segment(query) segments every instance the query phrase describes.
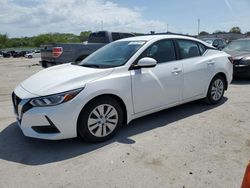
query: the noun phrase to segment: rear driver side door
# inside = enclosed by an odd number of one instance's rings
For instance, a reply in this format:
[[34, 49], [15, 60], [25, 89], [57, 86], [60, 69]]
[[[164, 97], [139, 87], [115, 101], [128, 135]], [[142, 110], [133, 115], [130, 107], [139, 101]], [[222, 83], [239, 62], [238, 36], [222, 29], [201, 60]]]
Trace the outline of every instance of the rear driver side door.
[[202, 44], [198, 42], [190, 40], [177, 40], [178, 45], [181, 58], [181, 62], [183, 65], [184, 76], [183, 89], [183, 94], [182, 98], [187, 101], [191, 100], [193, 98], [199, 98], [199, 96], [203, 96], [211, 80], [211, 76], [212, 74], [213, 76], [215, 67], [214, 68], [215, 63], [214, 59], [211, 59], [211, 57], [205, 55], [206, 53], [207, 48]]

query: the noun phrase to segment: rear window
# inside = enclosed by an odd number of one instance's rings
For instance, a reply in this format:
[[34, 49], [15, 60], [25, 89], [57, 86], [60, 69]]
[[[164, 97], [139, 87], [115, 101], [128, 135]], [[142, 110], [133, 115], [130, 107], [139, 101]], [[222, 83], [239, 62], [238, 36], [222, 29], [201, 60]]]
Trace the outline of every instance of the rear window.
[[96, 33], [91, 33], [88, 39], [88, 42], [91, 43], [107, 43], [109, 42], [107, 36], [106, 38], [106, 33], [104, 32], [94, 32]]
[[124, 38], [135, 37], [135, 35], [130, 33], [121, 33], [121, 38]]
[[187, 40], [178, 40], [178, 44], [180, 49], [180, 52], [181, 56], [183, 59], [196, 57], [200, 56], [200, 50], [197, 43], [195, 41]]
[[112, 37], [113, 41], [115, 41], [121, 39], [120, 34], [118, 33], [112, 33]]

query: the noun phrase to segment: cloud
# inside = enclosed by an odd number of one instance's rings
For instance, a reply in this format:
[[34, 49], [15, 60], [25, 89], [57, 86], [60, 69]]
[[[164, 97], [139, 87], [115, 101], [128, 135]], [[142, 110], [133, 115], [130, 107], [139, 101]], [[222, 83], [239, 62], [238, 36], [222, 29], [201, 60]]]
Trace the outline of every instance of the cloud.
[[134, 9], [123, 7], [111, 1], [97, 0], [42, 0], [38, 1], [24, 0], [22, 4], [16, 0], [0, 0], [1, 7], [0, 10], [0, 33], [7, 33], [11, 36], [29, 36], [49, 32], [70, 32], [78, 34], [82, 31], [89, 30], [95, 31], [101, 29], [101, 22], [104, 22], [104, 30], [135, 32], [148, 32], [152, 30], [160, 32], [166, 31], [167, 24], [158, 20], [145, 20], [143, 17], [143, 9], [134, 8]]

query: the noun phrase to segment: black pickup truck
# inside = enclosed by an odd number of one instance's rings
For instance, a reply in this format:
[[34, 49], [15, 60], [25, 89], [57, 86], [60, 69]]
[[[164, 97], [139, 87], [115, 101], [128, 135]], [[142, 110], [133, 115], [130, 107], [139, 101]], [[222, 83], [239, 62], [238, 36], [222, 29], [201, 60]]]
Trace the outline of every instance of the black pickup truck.
[[109, 43], [123, 38], [134, 37], [135, 35], [131, 33], [124, 33], [112, 32], [104, 31], [100, 31], [98, 32], [94, 32], [90, 34], [87, 41], [83, 43], [55, 43], [51, 44], [41, 45], [41, 59], [40, 63], [42, 67], [47, 68], [47, 67], [61, 64], [71, 62], [75, 62], [80, 61], [82, 60], [95, 51], [100, 48]]

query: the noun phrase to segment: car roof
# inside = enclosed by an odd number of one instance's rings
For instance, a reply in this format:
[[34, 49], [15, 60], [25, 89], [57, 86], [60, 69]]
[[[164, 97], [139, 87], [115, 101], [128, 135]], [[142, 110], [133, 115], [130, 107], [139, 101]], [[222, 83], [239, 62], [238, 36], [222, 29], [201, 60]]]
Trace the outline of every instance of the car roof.
[[186, 39], [199, 41], [201, 41], [197, 39], [192, 37], [178, 35], [174, 35], [164, 34], [166, 35], [160, 34], [162, 35], [148, 35], [133, 37], [126, 38], [121, 40], [124, 41], [132, 41], [130, 40], [137, 41], [149, 41], [155, 39]]
[[191, 40], [202, 43], [202, 44], [211, 48], [211, 47], [213, 48], [212, 46], [203, 41], [202, 41], [199, 39], [191, 37], [179, 35], [166, 34], [163, 34], [159, 35], [148, 35], [133, 37], [131, 37], [119, 40], [120, 41], [147, 41], [147, 42], [152, 40], [171, 39], [182, 39]]
[[222, 38], [203, 38], [200, 40], [217, 40], [215, 39], [225, 40]]

